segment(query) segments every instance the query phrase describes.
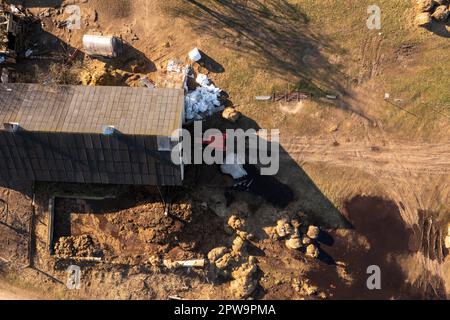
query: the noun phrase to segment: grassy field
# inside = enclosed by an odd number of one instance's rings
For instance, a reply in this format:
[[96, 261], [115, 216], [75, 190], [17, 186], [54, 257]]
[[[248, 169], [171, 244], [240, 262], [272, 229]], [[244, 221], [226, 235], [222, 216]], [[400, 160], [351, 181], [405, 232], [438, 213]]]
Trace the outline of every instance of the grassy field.
[[[202, 42], [202, 48], [224, 66], [226, 72], [212, 76], [215, 81], [230, 94], [231, 101], [246, 115], [262, 126], [283, 128], [299, 134], [323, 134], [330, 125], [339, 124], [341, 128], [349, 127], [348, 134], [359, 134], [366, 130], [365, 125], [358, 123], [348, 124], [348, 119], [354, 110], [372, 123], [381, 124], [385, 132], [396, 137], [426, 139], [444, 138], [449, 134], [450, 108], [450, 69], [449, 42], [447, 38], [416, 27], [413, 22], [415, 16], [414, 1], [396, 0], [381, 0], [377, 2], [382, 12], [382, 30], [368, 30], [366, 23], [368, 17], [367, 8], [373, 2], [366, 0], [326, 0], [318, 2], [313, 0], [261, 1], [239, 1], [224, 2], [212, 1], [190, 1], [169, 9], [168, 13], [186, 20], [196, 35], [209, 38]], [[269, 94], [274, 90], [285, 92], [296, 89], [311, 92], [317, 97], [330, 93], [339, 95], [345, 103], [345, 107], [336, 103], [311, 103], [295, 117], [279, 113], [278, 106], [254, 102], [254, 96]], [[389, 92], [395, 105], [386, 103], [383, 99], [385, 92]]]

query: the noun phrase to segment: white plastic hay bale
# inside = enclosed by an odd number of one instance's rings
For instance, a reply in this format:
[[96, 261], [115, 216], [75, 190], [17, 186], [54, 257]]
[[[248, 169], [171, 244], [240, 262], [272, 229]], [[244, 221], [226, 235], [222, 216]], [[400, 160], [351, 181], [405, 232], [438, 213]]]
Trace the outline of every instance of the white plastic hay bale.
[[196, 62], [200, 61], [202, 57], [200, 52], [198, 48], [195, 48], [189, 52], [188, 55], [190, 59], [191, 60], [195, 62]]
[[205, 87], [209, 85], [210, 83], [210, 81], [207, 75], [205, 74], [199, 73], [196, 78], [196, 81], [200, 86]]
[[228, 153], [225, 159], [225, 163], [220, 166], [220, 167], [222, 173], [231, 175], [234, 179], [238, 179], [243, 177], [247, 175], [247, 174], [246, 170], [242, 167], [243, 162], [236, 153]]

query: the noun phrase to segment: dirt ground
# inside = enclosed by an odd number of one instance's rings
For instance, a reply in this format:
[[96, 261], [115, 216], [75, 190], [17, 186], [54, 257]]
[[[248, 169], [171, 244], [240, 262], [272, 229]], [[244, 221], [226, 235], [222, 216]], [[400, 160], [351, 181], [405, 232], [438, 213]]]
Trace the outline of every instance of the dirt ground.
[[[166, 190], [168, 205], [163, 203], [158, 191], [139, 188], [41, 184], [15, 190], [2, 188], [0, 192], [0, 273], [9, 284], [0, 288], [0, 297], [10, 298], [35, 297], [27, 288], [39, 288], [37, 297], [64, 299], [166, 299], [171, 295], [189, 299], [236, 299], [230, 287], [234, 277], [217, 277], [211, 261], [205, 268], [168, 268], [161, 265], [161, 260], [207, 259], [212, 248], [224, 247], [233, 251], [233, 242], [240, 231], [250, 235], [240, 255], [256, 257], [257, 271], [251, 275], [258, 282], [252, 297], [260, 299], [444, 299], [450, 297], [450, 258], [442, 243], [450, 217], [450, 165], [448, 73], [448, 38], [412, 27], [413, 7], [406, 1], [380, 0], [386, 13], [381, 34], [357, 27], [366, 19], [366, 1], [326, 1], [320, 10], [310, 1], [273, 1], [269, 4], [258, 1], [235, 1], [233, 6], [213, 1], [148, 1], [144, 0], [32, 1], [20, 1], [44, 22], [34, 28], [32, 38], [44, 58], [25, 60], [17, 67], [17, 81], [73, 84], [142, 86], [138, 79], [145, 75], [154, 83], [165, 83], [164, 73], [168, 60], [177, 58], [187, 62], [186, 53], [197, 45], [213, 59], [220, 72], [209, 66], [195, 66], [196, 70], [206, 73], [227, 92], [230, 101], [243, 115], [236, 124], [225, 123], [219, 116], [205, 122], [205, 127], [280, 128], [281, 152], [279, 180], [293, 188], [295, 200], [284, 210], [275, 209], [257, 196], [236, 192], [231, 204], [224, 193], [231, 182], [214, 166], [189, 167], [183, 189]], [[287, 216], [301, 217], [304, 225], [319, 225], [323, 230], [317, 243], [320, 249], [318, 260], [307, 257], [303, 250], [291, 250], [272, 233], [277, 221]], [[89, 58], [80, 51], [83, 33], [120, 35], [128, 44], [127, 54], [116, 61], [103, 61]], [[288, 89], [308, 91], [321, 98], [294, 103], [254, 102], [254, 96]], [[68, 17], [60, 5], [77, 4], [81, 9], [81, 30], [68, 30], [57, 25]], [[382, 272], [382, 290], [370, 291], [366, 286], [368, 265], [379, 265]], [[82, 268], [81, 290], [67, 290], [67, 269], [72, 263]], [[49, 199], [55, 198], [54, 243], [49, 243]], [[227, 223], [232, 215], [245, 220], [245, 230], [233, 230]], [[337, 101], [324, 99], [323, 93], [338, 94]], [[382, 100], [385, 92], [391, 93], [393, 100]]]

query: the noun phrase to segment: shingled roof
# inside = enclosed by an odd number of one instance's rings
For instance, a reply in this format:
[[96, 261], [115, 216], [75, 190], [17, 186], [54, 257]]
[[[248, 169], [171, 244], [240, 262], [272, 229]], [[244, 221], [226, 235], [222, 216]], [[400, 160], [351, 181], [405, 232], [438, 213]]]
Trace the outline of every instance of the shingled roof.
[[36, 84], [13, 84], [0, 85], [0, 123], [13, 122], [18, 122], [23, 130], [38, 132], [97, 133], [101, 133], [104, 125], [112, 125], [123, 134], [162, 136], [170, 136], [172, 132], [181, 126], [184, 106], [184, 93], [182, 89], [157, 88], [153, 89], [145, 88], [118, 87], [106, 86], [47, 86]]

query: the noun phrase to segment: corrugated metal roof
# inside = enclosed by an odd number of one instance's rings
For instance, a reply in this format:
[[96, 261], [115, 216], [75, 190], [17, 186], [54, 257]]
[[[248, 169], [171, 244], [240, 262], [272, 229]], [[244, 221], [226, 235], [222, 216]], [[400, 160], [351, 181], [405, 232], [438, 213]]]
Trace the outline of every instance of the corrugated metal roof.
[[[11, 122], [18, 122], [25, 131], [48, 132], [91, 133], [102, 133], [103, 125], [112, 125], [123, 134], [168, 136], [181, 125], [184, 105], [184, 93], [183, 89], [163, 88], [141, 88], [102, 86], [46, 86], [38, 84], [20, 84], [14, 83], [0, 85], [0, 123]], [[0, 130], [4, 130], [1, 125]]]

